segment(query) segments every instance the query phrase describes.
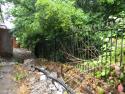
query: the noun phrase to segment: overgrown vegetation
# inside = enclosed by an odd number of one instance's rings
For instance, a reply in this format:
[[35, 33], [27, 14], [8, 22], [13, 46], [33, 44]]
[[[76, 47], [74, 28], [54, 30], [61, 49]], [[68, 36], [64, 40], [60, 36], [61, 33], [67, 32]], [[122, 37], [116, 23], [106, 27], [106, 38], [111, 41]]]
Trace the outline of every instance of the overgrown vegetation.
[[[64, 49], [63, 49], [62, 45], [64, 46], [65, 44], [66, 49], [70, 50], [72, 47], [79, 46], [81, 42], [86, 42], [86, 46], [84, 45], [80, 48], [82, 49], [86, 49], [86, 47], [91, 45], [92, 42], [97, 49], [98, 50], [100, 50], [101, 47], [101, 40], [97, 33], [91, 32], [92, 30], [93, 29], [89, 27], [91, 26], [90, 24], [92, 20], [93, 19], [89, 17], [89, 13], [85, 13], [84, 11], [79, 8], [75, 7], [75, 1], [65, 1], [55, 0], [57, 1], [49, 0], [35, 0], [34, 2], [30, 2], [30, 5], [34, 8], [27, 8], [25, 4], [26, 0], [24, 3], [23, 1], [21, 2], [15, 1], [16, 5], [16, 6], [12, 13], [16, 18], [15, 22], [16, 26], [15, 30], [18, 31], [15, 33], [18, 38], [19, 38], [19, 41], [23, 47], [29, 48], [34, 51], [37, 57], [41, 57], [43, 55], [44, 59], [45, 58], [56, 58], [54, 57], [55, 53], [58, 54], [58, 57], [56, 57], [58, 60], [65, 61], [64, 53]], [[93, 58], [93, 56], [86, 54], [85, 58]], [[77, 56], [80, 52], [76, 51], [74, 55]], [[90, 42], [91, 40], [91, 43], [87, 44], [87, 38]], [[37, 49], [39, 48], [50, 48], [46, 50], [44, 49]], [[93, 53], [97, 52], [92, 48], [89, 49], [93, 49]], [[55, 48], [56, 47], [55, 51], [51, 49]], [[92, 37], [90, 36], [94, 34], [94, 36]], [[98, 39], [100, 42], [97, 42]], [[48, 53], [50, 56], [48, 57]], [[74, 43], [73, 44], [73, 45], [70, 44]], [[21, 19], [20, 17], [21, 15]], [[35, 47], [36, 45], [36, 49]], [[60, 50], [61, 48], [61, 52]]]
[[[20, 46], [30, 49], [34, 52], [37, 57], [41, 57], [46, 58], [51, 60], [55, 59], [62, 62], [70, 62], [72, 61], [69, 56], [78, 60], [78, 58], [84, 60], [83, 66], [89, 65], [88, 68], [102, 66], [100, 71], [97, 70], [95, 74], [97, 78], [102, 78], [106, 81], [114, 84], [115, 80], [120, 80], [120, 82], [123, 82], [124, 74], [122, 71], [120, 71], [120, 75], [116, 79], [108, 80], [106, 79], [116, 76], [114, 70], [116, 69], [112, 65], [119, 67], [119, 65], [116, 65], [122, 63], [120, 70], [124, 70], [125, 54], [125, 48], [124, 50], [125, 42], [125, 5], [125, 0], [24, 0], [6, 0], [14, 3], [15, 7], [12, 11], [12, 14], [15, 18], [14, 25], [15, 23], [15, 28], [13, 31], [14, 35], [18, 38], [18, 42], [22, 45]], [[86, 69], [79, 67], [82, 71]]]

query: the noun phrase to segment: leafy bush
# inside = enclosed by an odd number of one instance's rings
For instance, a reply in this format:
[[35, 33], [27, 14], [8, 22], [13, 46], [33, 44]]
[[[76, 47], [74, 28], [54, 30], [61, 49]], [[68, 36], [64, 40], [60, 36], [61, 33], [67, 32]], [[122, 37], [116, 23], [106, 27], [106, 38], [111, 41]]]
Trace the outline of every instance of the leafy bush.
[[[79, 58], [79, 54], [82, 54], [82, 57], [84, 57], [84, 59], [94, 58], [98, 56], [101, 49], [101, 40], [97, 33], [92, 33], [92, 29], [90, 28], [89, 21], [91, 20], [87, 13], [83, 13], [85, 12], [79, 8], [75, 7], [73, 2], [69, 1], [53, 0], [35, 0], [35, 4], [32, 2], [27, 4], [29, 4], [30, 5], [26, 7], [27, 3], [26, 5], [25, 3], [30, 1], [28, 0], [24, 1], [26, 2], [22, 1], [19, 4], [15, 3], [17, 5], [13, 11], [13, 15], [16, 17], [15, 21], [16, 27], [15, 29], [16, 33], [15, 33], [18, 38], [20, 43], [21, 43], [22, 47], [30, 48], [38, 57], [42, 56], [46, 58], [55, 58], [59, 60], [63, 60], [64, 56], [64, 48], [65, 48], [65, 52], [69, 53]], [[76, 45], [78, 49], [80, 48], [81, 50], [75, 50], [71, 47], [76, 47]], [[85, 45], [80, 46], [80, 44], [85, 42]], [[84, 50], [82, 49], [87, 49], [88, 47], [88, 50]], [[31, 10], [33, 11], [29, 11], [29, 8]], [[64, 47], [62, 47], [62, 43], [63, 45]], [[87, 52], [91, 50], [91, 52]], [[94, 53], [94, 56], [93, 54], [89, 53]], [[56, 56], [56, 57], [53, 56], [57, 55]], [[32, 15], [27, 15], [30, 14]]]

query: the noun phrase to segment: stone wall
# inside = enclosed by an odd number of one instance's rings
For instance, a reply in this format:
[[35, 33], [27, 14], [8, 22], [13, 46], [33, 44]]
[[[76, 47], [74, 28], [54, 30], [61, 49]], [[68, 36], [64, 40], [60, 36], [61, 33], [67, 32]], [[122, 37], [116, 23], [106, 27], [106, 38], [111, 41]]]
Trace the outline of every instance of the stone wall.
[[12, 56], [13, 51], [12, 46], [12, 44], [11, 37], [7, 29], [4, 29], [0, 28], [0, 56], [4, 57], [8, 57]]

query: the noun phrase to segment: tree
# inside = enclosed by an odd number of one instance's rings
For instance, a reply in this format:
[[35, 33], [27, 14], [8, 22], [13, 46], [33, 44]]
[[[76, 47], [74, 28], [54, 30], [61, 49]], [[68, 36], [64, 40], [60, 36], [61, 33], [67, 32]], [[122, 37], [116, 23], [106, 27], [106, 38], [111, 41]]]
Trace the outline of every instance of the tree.
[[[96, 17], [98, 17], [98, 19], [96, 21], [102, 22], [98, 24], [104, 24], [105, 27], [106, 25], [109, 21], [112, 21], [114, 20], [113, 19], [111, 20], [111, 17], [109, 16], [120, 18], [121, 16], [120, 17], [121, 12], [123, 14], [124, 9], [125, 11], [125, 1], [123, 0], [76, 0], [76, 5], [81, 8], [88, 13], [89, 13], [92, 19], [93, 20], [89, 22], [91, 22], [95, 23], [95, 21], [92, 21], [95, 20]], [[115, 22], [116, 19], [114, 19]]]
[[88, 15], [83, 12], [82, 10], [78, 9], [73, 6], [73, 2], [69, 1], [65, 1], [57, 0], [56, 1], [52, 0], [24, 0], [7, 0], [9, 1], [13, 1], [14, 5], [15, 3], [15, 7], [12, 11], [13, 16], [16, 18], [14, 22], [16, 27], [15, 29], [17, 36], [19, 36], [21, 41], [23, 42], [30, 33], [35, 32], [39, 32], [44, 34], [45, 36], [46, 34], [46, 39], [52, 39], [58, 36], [59, 37], [63, 37], [63, 35], [67, 34], [72, 32], [72, 28], [75, 27], [81, 27], [85, 24], [86, 24], [88, 19]]
[[0, 2], [0, 22], [4, 23], [2, 22], [4, 22], [4, 18], [2, 12], [2, 8], [1, 7], [3, 3], [4, 5], [4, 1], [2, 0]]

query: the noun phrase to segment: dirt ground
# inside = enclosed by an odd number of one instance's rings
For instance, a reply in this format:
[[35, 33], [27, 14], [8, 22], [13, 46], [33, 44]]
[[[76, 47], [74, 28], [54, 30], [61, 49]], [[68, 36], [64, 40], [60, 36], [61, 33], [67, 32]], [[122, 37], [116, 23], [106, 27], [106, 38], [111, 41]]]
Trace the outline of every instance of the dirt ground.
[[[20, 62], [18, 60], [22, 59], [20, 60], [24, 61], [22, 60], [29, 58], [29, 55], [31, 55], [30, 51], [29, 51], [22, 49], [13, 49], [13, 56], [14, 54], [13, 58], [7, 59], [9, 58], [5, 59], [7, 58], [1, 58], [0, 56], [0, 94], [18, 94], [20, 88], [19, 88], [18, 84], [15, 79], [14, 76], [16, 76], [16, 73], [15, 70], [16, 72], [15, 65]], [[19, 76], [21, 75], [17, 75], [17, 77]]]
[[13, 69], [14, 71], [13, 67], [14, 69], [13, 65], [3, 65], [5, 66], [1, 66], [0, 69], [0, 94], [18, 94], [16, 93], [17, 87], [18, 89], [16, 82], [12, 79]]

